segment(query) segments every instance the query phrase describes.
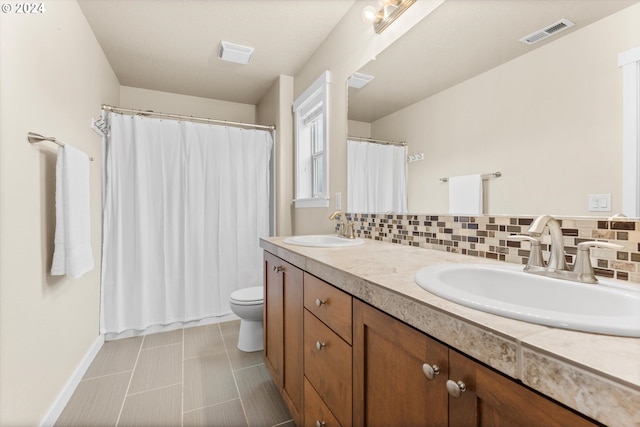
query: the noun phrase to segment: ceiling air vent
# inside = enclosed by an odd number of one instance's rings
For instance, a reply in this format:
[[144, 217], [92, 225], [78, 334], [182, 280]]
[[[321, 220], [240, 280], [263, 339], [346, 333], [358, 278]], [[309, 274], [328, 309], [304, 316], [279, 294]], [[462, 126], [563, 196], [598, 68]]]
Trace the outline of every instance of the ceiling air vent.
[[531, 45], [575, 25], [573, 22], [564, 18], [546, 27], [520, 39], [520, 41], [528, 45]]
[[221, 41], [219, 47], [218, 57], [223, 60], [236, 63], [243, 64], [248, 64], [251, 57], [254, 51], [253, 47], [244, 46], [224, 41]]
[[363, 87], [373, 80], [374, 76], [367, 75], [365, 74], [356, 72], [347, 79], [348, 87], [356, 88], [358, 89]]

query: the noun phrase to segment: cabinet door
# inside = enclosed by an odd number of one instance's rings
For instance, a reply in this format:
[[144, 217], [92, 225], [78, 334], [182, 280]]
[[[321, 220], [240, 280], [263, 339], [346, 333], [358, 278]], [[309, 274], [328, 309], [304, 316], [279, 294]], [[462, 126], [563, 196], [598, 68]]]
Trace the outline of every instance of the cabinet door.
[[450, 378], [453, 383], [463, 382], [466, 391], [461, 392], [460, 397], [450, 397], [449, 408], [449, 424], [453, 427], [489, 426], [493, 427], [532, 426], [558, 427], [565, 426], [577, 427], [584, 426], [595, 426], [592, 422], [510, 379], [505, 377], [457, 352], [450, 349]]
[[310, 383], [342, 426], [347, 427], [352, 425], [352, 348], [339, 336], [307, 310], [304, 310], [304, 374]]
[[304, 427], [315, 427], [319, 426], [326, 427], [342, 427], [333, 414], [322, 400], [309, 381], [305, 379], [304, 384], [304, 418], [305, 420]]
[[301, 355], [303, 347], [303, 271], [285, 262], [283, 284], [284, 301], [283, 305], [284, 315], [283, 323], [284, 329], [284, 367], [283, 392], [296, 425], [303, 425], [303, 417], [304, 413], [303, 400], [304, 366]]
[[263, 319], [264, 327], [264, 353], [265, 363], [271, 374], [274, 381], [280, 390], [283, 385], [284, 369], [283, 371], [284, 360], [283, 356], [284, 352], [284, 334], [283, 321], [284, 317], [283, 306], [284, 301], [283, 290], [283, 276], [282, 272], [284, 262], [268, 252], [264, 252], [264, 261], [265, 267], [264, 290], [265, 294]]
[[264, 354], [265, 362], [297, 425], [302, 425], [303, 409], [303, 361], [301, 356], [303, 341], [303, 272], [298, 268], [265, 251], [265, 287], [264, 328]]
[[304, 277], [304, 306], [320, 320], [328, 326], [349, 344], [352, 344], [352, 296], [305, 272]]
[[[364, 303], [354, 300], [353, 304], [354, 322], [353, 352], [354, 362], [354, 425], [387, 427], [392, 426], [447, 426], [447, 417], [448, 396], [445, 391], [448, 372], [448, 348], [416, 330]], [[438, 374], [429, 379], [425, 373], [430, 374], [429, 368], [433, 369], [433, 365], [437, 366]]]

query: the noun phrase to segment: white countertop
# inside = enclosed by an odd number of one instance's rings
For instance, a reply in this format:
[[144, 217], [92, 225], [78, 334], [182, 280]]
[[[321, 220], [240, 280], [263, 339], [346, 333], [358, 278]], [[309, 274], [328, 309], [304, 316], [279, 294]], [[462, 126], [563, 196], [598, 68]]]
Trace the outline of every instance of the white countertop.
[[320, 248], [296, 246], [283, 243], [283, 236], [260, 239], [262, 248], [356, 297], [438, 339], [456, 349], [604, 424], [614, 426], [640, 426], [640, 339], [577, 332], [527, 323], [471, 309], [443, 299], [419, 287], [413, 280], [415, 272], [426, 266], [444, 263], [499, 263], [487, 259], [375, 241], [366, 238], [364, 245], [341, 248]]

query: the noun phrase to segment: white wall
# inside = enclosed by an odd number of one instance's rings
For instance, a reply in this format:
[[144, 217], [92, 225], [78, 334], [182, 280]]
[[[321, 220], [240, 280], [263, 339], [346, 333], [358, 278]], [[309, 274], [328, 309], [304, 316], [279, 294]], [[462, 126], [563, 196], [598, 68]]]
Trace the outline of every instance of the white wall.
[[275, 235], [292, 235], [292, 224], [291, 201], [293, 197], [293, 136], [292, 132], [293, 122], [291, 108], [293, 101], [293, 77], [281, 75], [257, 104], [257, 123], [264, 125], [276, 125], [275, 180], [275, 210], [276, 218]]
[[437, 7], [444, 0], [422, 0], [414, 4], [380, 35], [375, 34], [372, 25], [364, 24], [361, 19], [361, 13], [364, 6], [368, 4], [379, 5], [377, 1], [356, 1], [354, 5], [295, 77], [294, 86], [294, 100], [325, 70], [330, 70], [331, 80], [329, 87], [329, 189], [331, 200], [329, 208], [298, 208], [293, 211], [293, 234], [331, 233], [334, 229], [335, 223], [328, 220], [328, 216], [335, 208], [335, 193], [342, 192], [343, 208], [346, 208], [347, 173], [347, 96], [346, 79]]
[[199, 117], [248, 123], [255, 123], [256, 117], [256, 105], [238, 103], [205, 98], [125, 86], [121, 86], [120, 93], [120, 103], [119, 107], [146, 110], [152, 110], [157, 112], [178, 114]]
[[[0, 14], [0, 123], [0, 326], [0, 426], [38, 425], [78, 365], [99, 337], [99, 266], [101, 226], [100, 201], [100, 137], [89, 128], [91, 117], [99, 118], [101, 103], [117, 104], [119, 100], [119, 84], [77, 3], [73, 1], [50, 1], [44, 3], [47, 11], [39, 15]], [[56, 146], [51, 143], [30, 145], [25, 137], [29, 131], [55, 137], [84, 151], [95, 159], [91, 167], [91, 206], [92, 248], [97, 267], [79, 279], [49, 276], [52, 256], [55, 216], [55, 180]]]
[[367, 138], [371, 138], [372, 127], [371, 123], [362, 122], [353, 120], [348, 120], [348, 135], [354, 137]]
[[409, 211], [419, 213], [444, 213], [448, 211], [448, 186], [439, 181], [440, 177], [501, 171], [504, 177], [487, 181], [487, 213], [519, 214], [600, 215], [604, 213], [588, 212], [588, 194], [612, 193], [613, 214], [622, 209], [622, 71], [617, 65], [618, 53], [640, 45], [640, 3], [592, 24], [507, 63], [373, 123], [372, 132], [375, 138], [409, 141], [410, 152], [425, 152], [425, 160], [409, 164]]

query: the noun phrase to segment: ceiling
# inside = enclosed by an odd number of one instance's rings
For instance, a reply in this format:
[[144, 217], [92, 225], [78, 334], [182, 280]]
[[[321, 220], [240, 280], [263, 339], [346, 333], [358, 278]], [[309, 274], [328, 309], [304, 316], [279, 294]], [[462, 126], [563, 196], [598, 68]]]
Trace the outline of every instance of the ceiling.
[[[515, 58], [554, 41], [609, 15], [638, 2], [638, 0], [446, 0], [442, 5], [359, 71], [376, 78], [361, 90], [349, 89], [349, 119], [369, 123]], [[518, 40], [563, 18], [567, 18], [577, 24], [529, 47]]]
[[[256, 105], [279, 75], [295, 76], [305, 63], [352, 6], [356, 0], [78, 0], [79, 4], [121, 85]], [[379, 89], [377, 94], [350, 93], [349, 106], [350, 118], [369, 122], [555, 40], [640, 0], [447, 0], [362, 70], [377, 77], [365, 89]], [[220, 40], [256, 48], [248, 66], [226, 62], [216, 57]], [[527, 46], [517, 41], [522, 37], [562, 18], [570, 18], [576, 26], [532, 46]], [[357, 0], [365, 6], [372, 1]]]
[[[355, 0], [78, 0], [79, 4], [121, 85], [202, 97], [256, 105], [279, 75], [294, 76], [352, 6]], [[222, 61], [217, 56], [220, 40], [256, 48], [248, 66]]]

